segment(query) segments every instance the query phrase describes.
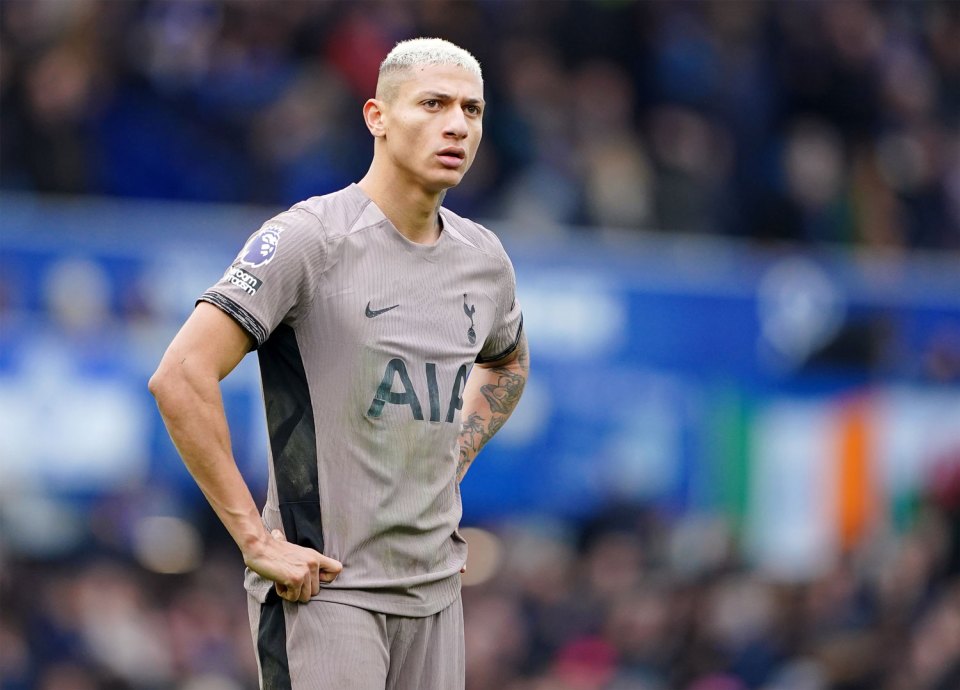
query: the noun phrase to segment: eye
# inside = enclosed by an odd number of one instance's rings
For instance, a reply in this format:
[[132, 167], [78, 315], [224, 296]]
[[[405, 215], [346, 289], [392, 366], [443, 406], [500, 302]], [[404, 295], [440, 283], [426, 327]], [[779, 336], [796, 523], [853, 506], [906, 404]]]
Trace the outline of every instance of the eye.
[[482, 112], [481, 108], [477, 105], [472, 104], [466, 106], [466, 110], [470, 115], [477, 116], [481, 116]]
[[440, 104], [439, 100], [435, 99], [427, 99], [422, 103], [426, 108], [431, 110], [439, 108]]

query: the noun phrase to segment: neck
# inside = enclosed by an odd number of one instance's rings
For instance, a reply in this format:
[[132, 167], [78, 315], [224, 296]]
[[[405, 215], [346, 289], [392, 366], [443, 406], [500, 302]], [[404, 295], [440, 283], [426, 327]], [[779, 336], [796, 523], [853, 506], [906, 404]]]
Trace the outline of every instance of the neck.
[[399, 232], [410, 241], [421, 244], [433, 244], [439, 239], [440, 229], [438, 218], [439, 210], [446, 191], [430, 192], [395, 175], [380, 174], [375, 161], [366, 175], [357, 184], [379, 208]]

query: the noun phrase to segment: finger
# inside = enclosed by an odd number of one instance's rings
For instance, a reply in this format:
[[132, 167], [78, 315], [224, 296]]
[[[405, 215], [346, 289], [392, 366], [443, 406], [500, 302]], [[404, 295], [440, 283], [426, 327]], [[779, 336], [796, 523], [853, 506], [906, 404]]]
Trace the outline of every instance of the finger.
[[334, 581], [343, 568], [342, 563], [334, 559], [327, 557], [322, 557], [322, 561], [320, 563], [320, 580], [326, 583], [330, 583]]
[[465, 573], [467, 569], [465, 565], [460, 569], [460, 573], [463, 574]]
[[296, 602], [301, 600], [301, 596], [303, 588], [302, 585], [294, 584], [288, 586], [287, 593], [287, 599], [292, 602]]
[[312, 594], [311, 590], [311, 586], [307, 581], [301, 586], [298, 599], [300, 603], [306, 603], [310, 601]]
[[278, 581], [276, 582], [275, 586], [278, 593], [283, 599], [293, 602], [300, 600], [301, 590], [303, 589], [302, 584], [295, 580], [285, 583]]
[[314, 562], [310, 564], [310, 587], [311, 595], [315, 595], [319, 593], [320, 587], [320, 569], [319, 564]]

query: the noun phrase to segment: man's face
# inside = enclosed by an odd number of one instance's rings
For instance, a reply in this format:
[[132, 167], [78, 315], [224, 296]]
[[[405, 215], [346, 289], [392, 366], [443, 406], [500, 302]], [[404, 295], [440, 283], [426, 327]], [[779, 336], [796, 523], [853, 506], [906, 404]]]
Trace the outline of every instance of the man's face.
[[457, 185], [473, 162], [482, 135], [483, 85], [480, 78], [460, 66], [428, 65], [413, 68], [393, 77], [399, 82], [384, 105], [383, 142], [385, 151], [392, 164], [404, 175], [412, 179], [428, 191], [438, 192]]

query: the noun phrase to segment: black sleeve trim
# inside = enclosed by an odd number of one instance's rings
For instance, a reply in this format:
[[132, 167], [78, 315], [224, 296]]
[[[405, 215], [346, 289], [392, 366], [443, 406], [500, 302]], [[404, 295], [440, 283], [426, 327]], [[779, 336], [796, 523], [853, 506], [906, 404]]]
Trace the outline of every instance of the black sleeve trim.
[[267, 329], [251, 314], [240, 305], [219, 293], [212, 291], [206, 291], [197, 301], [197, 305], [201, 302], [208, 302], [219, 308], [232, 318], [252, 337], [256, 344], [254, 349], [258, 348], [265, 343], [269, 335]]
[[506, 357], [515, 351], [518, 346], [523, 330], [523, 316], [521, 313], [520, 321], [515, 339], [511, 345], [503, 352], [491, 357], [483, 357], [478, 355], [475, 362], [479, 364], [483, 364], [497, 361]]

